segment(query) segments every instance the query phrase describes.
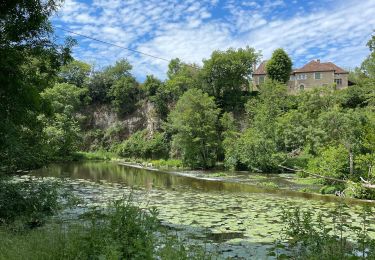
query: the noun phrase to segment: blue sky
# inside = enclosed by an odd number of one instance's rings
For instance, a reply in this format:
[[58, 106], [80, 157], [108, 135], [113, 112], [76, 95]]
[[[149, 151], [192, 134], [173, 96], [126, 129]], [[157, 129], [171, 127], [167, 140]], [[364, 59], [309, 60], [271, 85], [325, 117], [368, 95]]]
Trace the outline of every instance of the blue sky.
[[[292, 0], [266, 0], [262, 1], [212, 0], [191, 1], [161, 0], [65, 0], [64, 4], [52, 21], [53, 25], [116, 44], [167, 59], [178, 57], [187, 62], [201, 64], [202, 60], [208, 58], [213, 50], [225, 50], [231, 47], [236, 48], [250, 46], [261, 52], [264, 60], [269, 58], [273, 50], [280, 47], [285, 49], [293, 59], [294, 67], [298, 67], [313, 59], [334, 62], [338, 65], [348, 69], [358, 66], [369, 53], [366, 43], [375, 29], [375, 0], [320, 0], [314, 1]], [[98, 68], [108, 65], [121, 58], [127, 58], [133, 66], [133, 72], [140, 81], [148, 74], [153, 74], [163, 79], [167, 69], [167, 62], [138, 54], [80, 37], [74, 36], [78, 41], [73, 53], [76, 58], [88, 62]], [[56, 29], [58, 36], [70, 35]]]

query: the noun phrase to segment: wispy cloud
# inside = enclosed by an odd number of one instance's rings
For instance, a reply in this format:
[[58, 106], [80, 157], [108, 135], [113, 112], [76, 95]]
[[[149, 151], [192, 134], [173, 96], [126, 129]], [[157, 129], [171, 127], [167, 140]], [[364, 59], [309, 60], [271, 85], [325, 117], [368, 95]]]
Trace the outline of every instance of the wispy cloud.
[[[213, 50], [224, 50], [230, 47], [244, 47], [248, 45], [262, 51], [265, 58], [269, 57], [275, 48], [282, 47], [288, 51], [297, 66], [313, 58], [333, 61], [344, 67], [353, 67], [359, 65], [368, 52], [365, 44], [375, 27], [375, 1], [362, 1], [360, 5], [357, 0], [341, 1], [339, 5], [328, 0], [310, 2], [295, 0], [255, 1], [216, 0], [186, 1], [130, 0], [126, 1], [116, 0], [93, 0], [89, 3], [82, 0], [67, 0], [57, 16], [53, 20], [53, 24], [99, 39], [168, 59], [179, 57], [188, 62], [201, 63], [202, 58], [208, 58]], [[167, 66], [165, 62], [92, 41], [79, 38], [79, 44], [73, 52], [76, 57], [101, 66], [111, 63], [120, 58], [128, 58], [134, 67], [134, 72], [140, 80], [147, 74], [155, 74], [164, 79]]]

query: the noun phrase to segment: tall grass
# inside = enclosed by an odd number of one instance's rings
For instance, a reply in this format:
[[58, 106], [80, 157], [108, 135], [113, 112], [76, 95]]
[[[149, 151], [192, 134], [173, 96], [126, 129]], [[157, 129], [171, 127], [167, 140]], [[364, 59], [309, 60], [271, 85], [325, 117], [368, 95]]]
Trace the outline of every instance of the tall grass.
[[361, 216], [361, 222], [359, 226], [347, 221], [348, 214], [345, 210], [347, 206], [342, 202], [330, 213], [331, 221], [324, 220], [322, 214], [315, 215], [309, 211], [302, 211], [298, 208], [283, 211], [282, 220], [286, 225], [281, 232], [281, 241], [288, 241], [283, 244], [278, 241], [271, 255], [275, 255], [280, 259], [288, 258], [289, 259], [315, 259], [319, 260], [326, 259], [335, 259], [339, 260], [344, 259], [375, 259], [375, 240], [369, 236], [369, 231], [375, 231], [371, 227], [371, 220], [373, 213], [369, 207], [364, 207]]
[[208, 259], [212, 257], [200, 246], [191, 246], [185, 243], [169, 231], [162, 227], [157, 217], [158, 213], [154, 208], [147, 210], [142, 210], [132, 204], [131, 200], [120, 200], [112, 203], [109, 207], [101, 209], [93, 209], [84, 215], [81, 221], [53, 223], [37, 228], [15, 232], [5, 227], [0, 227], [0, 259], [32, 259], [110, 259]]

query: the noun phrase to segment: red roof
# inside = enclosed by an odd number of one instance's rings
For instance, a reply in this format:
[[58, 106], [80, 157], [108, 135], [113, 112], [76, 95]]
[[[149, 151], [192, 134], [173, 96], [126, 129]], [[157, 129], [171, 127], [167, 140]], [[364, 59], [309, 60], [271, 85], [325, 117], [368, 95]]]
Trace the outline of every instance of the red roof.
[[294, 72], [298, 73], [299, 72], [316, 72], [333, 71], [340, 74], [343, 73], [348, 73], [348, 72], [334, 64], [335, 63], [329, 62], [322, 63], [318, 60], [312, 60], [301, 68], [294, 71]]
[[265, 66], [267, 61], [266, 60], [262, 62], [261, 63], [258, 67], [254, 72], [253, 75], [258, 75], [256, 74], [261, 75], [266, 74]]
[[[322, 63], [318, 60], [312, 60], [299, 69], [294, 69], [293, 68], [292, 73], [312, 72], [316, 72], [333, 71], [336, 73], [340, 74], [344, 73], [348, 73], [348, 72], [334, 64], [335, 63], [329, 62]], [[266, 66], [266, 61], [263, 61], [258, 67], [253, 74], [254, 75], [265, 75], [266, 73], [265, 64]]]

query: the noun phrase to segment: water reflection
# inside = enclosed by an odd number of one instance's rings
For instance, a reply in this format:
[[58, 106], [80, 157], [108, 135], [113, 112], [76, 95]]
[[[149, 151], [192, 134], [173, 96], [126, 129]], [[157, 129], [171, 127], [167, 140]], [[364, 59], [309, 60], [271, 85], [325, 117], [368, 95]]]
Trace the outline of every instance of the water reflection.
[[[266, 249], [278, 238], [283, 225], [280, 219], [283, 209], [291, 208], [297, 206], [315, 213], [322, 213], [325, 217], [325, 221], [331, 221], [330, 213], [339, 199], [333, 196], [323, 196], [298, 192], [289, 190], [268, 189], [239, 182], [222, 181], [201, 179], [189, 176], [183, 176], [176, 173], [153, 171], [148, 171], [107, 162], [86, 162], [84, 163], [70, 163], [62, 165], [55, 165], [32, 172], [38, 176], [67, 177], [77, 180], [72, 182], [78, 191], [82, 182], [84, 187], [80, 192], [82, 196], [91, 199], [95, 202], [107, 201], [114, 197], [122, 195], [126, 192], [134, 192], [134, 197], [145, 207], [155, 206], [159, 211], [159, 217], [165, 224], [177, 230], [187, 233], [189, 237], [202, 237], [213, 242], [222, 242], [223, 255], [232, 257], [239, 256], [246, 258], [251, 255], [258, 259], [263, 259], [266, 254]], [[352, 204], [348, 209], [347, 221], [356, 225], [360, 223], [361, 202], [357, 200], [346, 200]], [[86, 181], [79, 181], [76, 179], [92, 180], [94, 184], [86, 186]], [[370, 216], [371, 226], [375, 226], [375, 218]], [[113, 183], [113, 185], [104, 185], [103, 182]], [[375, 232], [370, 232], [371, 237], [375, 237]], [[132, 191], [128, 187], [140, 188]], [[253, 252], [258, 252], [256, 257]]]
[[[199, 177], [195, 177], [177, 174], [172, 172], [152, 171], [121, 165], [109, 162], [83, 162], [81, 163], [70, 163], [53, 165], [36, 171], [32, 174], [40, 176], [67, 177], [74, 179], [87, 179], [97, 182], [104, 181], [112, 183], [118, 183], [133, 187], [143, 187], [149, 190], [156, 188], [177, 189], [181, 190], [191, 189], [206, 192], [226, 192], [261, 193], [273, 194], [279, 196], [284, 196], [308, 199], [321, 200], [325, 202], [338, 202], [339, 198], [332, 196], [326, 196], [315, 194], [300, 192], [294, 190], [266, 188], [258, 185], [250, 185], [246, 183], [240, 182], [220, 180], [211, 180], [203, 179]], [[345, 199], [347, 203], [362, 204], [366, 204], [367, 202], [351, 199]], [[286, 182], [285, 178], [279, 177], [275, 177], [271, 175], [273, 179], [277, 184]]]

